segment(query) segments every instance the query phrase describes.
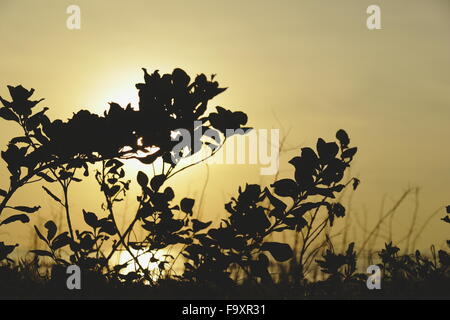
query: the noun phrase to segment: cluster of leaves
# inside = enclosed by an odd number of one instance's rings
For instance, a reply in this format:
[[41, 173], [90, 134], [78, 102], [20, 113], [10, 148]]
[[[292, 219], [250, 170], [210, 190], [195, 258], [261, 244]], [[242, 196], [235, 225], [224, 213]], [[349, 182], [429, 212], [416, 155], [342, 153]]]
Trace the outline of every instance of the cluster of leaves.
[[[47, 108], [33, 115], [31, 110], [39, 101], [28, 101], [34, 90], [28, 91], [21, 86], [9, 87], [13, 101], [1, 100], [5, 106], [0, 114], [3, 118], [17, 122], [29, 132], [28, 136], [14, 138], [10, 145], [11, 149], [5, 153], [5, 161], [11, 166], [10, 171], [17, 172], [21, 165], [25, 165], [30, 171], [40, 164], [59, 161], [65, 163], [75, 160], [94, 161], [99, 158], [108, 159], [132, 155], [140, 151], [146, 152], [150, 146], [161, 149], [156, 155], [149, 155], [140, 159], [144, 163], [151, 163], [160, 155], [171, 164], [169, 155], [177, 141], [172, 141], [171, 136], [177, 129], [184, 128], [192, 132], [200, 127], [192, 128], [195, 121], [204, 128], [214, 128], [224, 133], [226, 128], [239, 128], [248, 121], [246, 115], [241, 112], [234, 112], [218, 107], [216, 113], [205, 116], [209, 100], [227, 89], [221, 88], [213, 78], [209, 81], [204, 74], [198, 75], [192, 83], [190, 78], [182, 69], [175, 69], [172, 74], [159, 75], [157, 70], [150, 76], [144, 68], [145, 83], [136, 84], [140, 97], [138, 110], [133, 109], [129, 104], [125, 109], [116, 103], [110, 103], [110, 108], [101, 116], [82, 110], [74, 114], [72, 118], [65, 122], [61, 120], [50, 121], [45, 114]], [[16, 150], [14, 147], [17, 142], [29, 143], [34, 142], [35, 148], [29, 152], [25, 149]]]
[[[319, 251], [310, 248], [325, 231], [346, 214], [345, 208], [336, 198], [348, 185], [356, 189], [361, 181], [355, 178], [341, 182], [357, 151], [357, 147], [350, 147], [350, 139], [343, 129], [336, 133], [337, 142], [327, 142], [319, 138], [315, 148], [302, 148], [299, 155], [288, 161], [295, 169], [293, 177], [275, 181], [269, 188], [250, 183], [238, 190], [238, 195], [224, 206], [228, 216], [217, 226], [194, 218], [194, 199], [186, 198], [175, 204], [175, 191], [164, 184], [174, 173], [180, 158], [195, 154], [204, 146], [211, 147], [212, 155], [230, 134], [245, 132], [247, 120], [246, 114], [217, 107], [215, 112], [206, 113], [209, 101], [224, 91], [214, 79], [214, 74], [209, 80], [203, 73], [192, 80], [182, 69], [176, 69], [170, 74], [149, 73], [144, 69], [144, 83], [136, 84], [139, 94], [139, 105], [136, 110], [129, 105], [124, 108], [114, 102], [102, 116], [82, 109], [67, 121], [57, 120], [51, 121], [46, 115], [48, 107], [36, 112], [36, 107], [42, 100], [30, 100], [35, 89], [28, 90], [20, 86], [8, 86], [12, 101], [1, 98], [0, 118], [20, 124], [24, 135], [13, 138], [1, 155], [10, 173], [10, 183], [6, 190], [0, 189], [0, 213], [20, 212], [0, 220], [0, 227], [16, 222], [28, 223], [31, 215], [39, 210], [40, 206], [7, 205], [16, 191], [27, 184], [42, 181], [52, 185], [41, 187], [65, 211], [68, 231], [59, 230], [54, 221], [48, 220], [43, 227], [34, 226], [37, 236], [46, 245], [44, 250], [32, 250], [36, 257], [34, 264], [38, 264], [37, 256], [51, 258], [55, 264], [55, 275], [71, 263], [112, 282], [152, 283], [154, 278], [147, 266], [141, 265], [139, 257], [150, 253], [150, 263], [156, 263], [159, 278], [170, 273], [179, 255], [185, 259], [184, 274], [174, 278], [196, 282], [211, 282], [216, 285], [232, 283], [231, 270], [236, 267], [243, 272], [249, 281], [273, 282], [270, 270], [271, 261], [283, 262], [295, 260], [299, 276], [304, 278], [306, 269]], [[442, 249], [430, 259], [422, 256], [418, 250], [414, 255], [399, 255], [399, 249], [390, 243], [379, 254], [385, 279], [395, 282], [421, 281], [431, 279], [438, 282], [449, 278], [450, 255]], [[80, 182], [90, 175], [89, 164], [101, 164], [101, 169], [95, 171], [94, 177], [104, 198], [101, 214], [82, 210], [86, 227], [80, 230], [72, 226], [68, 193], [72, 183]], [[116, 221], [115, 204], [125, 199], [131, 183], [126, 177], [123, 159], [138, 158], [143, 164], [151, 164], [160, 157], [168, 170], [151, 177], [140, 171], [136, 178], [142, 193], [137, 197], [138, 207], [127, 227], [121, 230]], [[353, 242], [344, 253], [338, 254], [331, 247], [316, 261], [333, 285], [351, 283], [362, 284], [364, 277], [357, 273], [357, 261]], [[299, 252], [294, 252], [288, 243], [273, 241], [273, 235], [283, 232], [301, 233], [302, 242]], [[8, 257], [18, 245], [10, 245], [0, 242], [0, 262], [14, 262]], [[171, 137], [181, 129], [187, 130], [192, 138], [184, 141], [181, 150], [174, 147], [180, 143]], [[119, 251], [128, 251], [131, 260], [119, 265], [112, 265], [111, 258]], [[132, 262], [137, 269], [126, 274], [122, 272]], [[173, 247], [183, 247], [176, 257], [169, 253]], [[61, 188], [62, 198], [50, 187], [58, 184]], [[448, 216], [442, 219], [450, 223]], [[83, 178], [78, 174], [83, 169]]]
[[[345, 171], [349, 166], [358, 148], [349, 148], [349, 139], [345, 131], [339, 130], [337, 134], [339, 144], [318, 139], [316, 151], [310, 148], [301, 148], [301, 154], [289, 161], [295, 168], [294, 179], [284, 179], [276, 181], [272, 186], [272, 191], [267, 188], [262, 189], [260, 185], [247, 185], [243, 191], [240, 187], [238, 196], [224, 206], [230, 216], [222, 221], [220, 227], [211, 229], [206, 232], [195, 234], [193, 243], [188, 246], [183, 254], [188, 260], [185, 264], [186, 269], [184, 277], [190, 279], [226, 282], [230, 280], [230, 267], [236, 265], [244, 271], [250, 279], [259, 278], [263, 281], [272, 281], [269, 271], [270, 260], [266, 253], [270, 254], [276, 261], [283, 262], [293, 258], [293, 252], [289, 244], [269, 241], [269, 237], [278, 232], [288, 230], [305, 233], [303, 250], [307, 250], [309, 246], [328, 225], [332, 226], [335, 219], [345, 216], [345, 208], [338, 202], [332, 202], [327, 199], [334, 199], [351, 181], [355, 189], [360, 181], [354, 178], [345, 184], [341, 183]], [[322, 206], [328, 211], [325, 218], [316, 228], [314, 223]]]
[[[176, 69], [170, 74], [160, 75], [158, 71], [150, 74], [144, 69], [144, 82], [136, 85], [139, 95], [139, 107], [135, 109], [128, 105], [125, 109], [115, 103], [110, 103], [110, 108], [102, 115], [97, 115], [85, 110], [79, 111], [66, 121], [58, 120], [51, 121], [46, 114], [48, 107], [36, 112], [36, 107], [42, 100], [30, 100], [35, 89], [28, 90], [21, 86], [8, 86], [12, 100], [0, 98], [3, 105], [0, 109], [0, 118], [19, 124], [23, 131], [23, 135], [11, 139], [6, 150], [0, 153], [10, 173], [10, 185], [6, 190], [0, 189], [0, 217], [6, 208], [23, 212], [18, 215], [13, 215], [0, 222], [0, 226], [19, 221], [27, 224], [30, 220], [28, 214], [38, 211], [40, 207], [8, 206], [8, 202], [16, 191], [27, 184], [42, 181], [50, 183], [58, 182], [64, 192], [64, 199], [60, 199], [55, 192], [44, 186], [44, 191], [66, 209], [70, 242], [74, 255], [71, 259], [79, 260], [108, 237], [119, 234], [113, 232], [113, 224], [117, 230], [111, 211], [105, 218], [96, 221], [105, 225], [95, 227], [93, 231], [77, 233], [72, 229], [67, 196], [70, 183], [82, 181], [76, 175], [77, 169], [83, 169], [85, 177], [89, 176], [88, 164], [101, 163], [110, 169], [102, 174], [109, 177], [101, 183], [101, 190], [106, 196], [106, 207], [110, 211], [111, 203], [118, 201], [117, 195], [122, 194], [129, 188], [127, 183], [116, 183], [126, 175], [120, 168], [120, 159], [138, 158], [143, 164], [151, 164], [159, 158], [168, 164], [169, 170], [166, 174], [166, 178], [176, 166], [179, 159], [197, 153], [204, 144], [215, 151], [226, 139], [226, 128], [238, 129], [248, 121], [244, 112], [233, 112], [218, 106], [215, 112], [206, 113], [210, 100], [224, 91], [214, 79], [214, 75], [209, 79], [203, 74], [196, 76], [193, 82], [183, 69]], [[181, 129], [187, 130], [197, 141], [186, 141], [185, 148], [174, 153], [174, 147], [178, 142], [170, 137]], [[0, 257], [4, 260], [14, 247], [1, 244]], [[93, 222], [92, 214], [87, 214], [89, 222]], [[55, 255], [51, 250], [43, 255]]]
[[424, 257], [417, 249], [414, 255], [399, 255], [400, 249], [391, 243], [386, 243], [384, 249], [378, 254], [382, 261], [381, 266], [384, 271], [385, 277], [398, 280], [407, 281], [415, 279], [422, 279], [438, 273], [445, 273], [450, 266], [450, 259], [448, 254], [443, 250], [439, 250], [438, 255], [438, 259], [435, 258], [431, 259]]
[[[382, 271], [381, 280], [382, 278], [381, 293], [383, 297], [445, 297], [449, 296], [450, 278], [450, 254], [444, 250], [440, 250], [436, 253], [434, 246], [431, 247], [432, 258], [423, 255], [418, 249], [414, 254], [400, 254], [400, 248], [390, 242], [377, 254], [381, 261], [378, 265]], [[357, 272], [357, 256], [354, 250], [354, 243], [351, 243], [344, 254], [336, 254], [332, 248], [325, 251], [321, 260], [316, 260], [322, 271], [330, 276], [326, 280], [310, 285], [310, 294], [316, 296], [336, 296], [340, 297], [349, 296], [368, 296], [366, 285], [366, 275]], [[442, 220], [450, 224], [450, 219], [446, 216]], [[450, 206], [446, 206], [447, 214], [450, 214]], [[446, 243], [450, 249], [450, 239]]]
[[[378, 265], [381, 270], [381, 292], [372, 292], [372, 294], [385, 297], [445, 297], [449, 296], [450, 276], [450, 255], [445, 250], [439, 250], [436, 255], [434, 247], [431, 248], [432, 257], [426, 257], [417, 249], [414, 254], [400, 254], [400, 248], [390, 243], [385, 244], [384, 248], [378, 252], [378, 256], [381, 261]], [[344, 254], [337, 254], [331, 249], [327, 249], [324, 253], [321, 260], [316, 260], [322, 271], [330, 276], [325, 280], [310, 284], [309, 294], [316, 296], [336, 296], [341, 298], [348, 296], [371, 296], [366, 286], [367, 274], [357, 273], [357, 256], [354, 250], [354, 243], [351, 243]]]
[[[432, 248], [432, 259], [423, 256], [418, 249], [413, 255], [399, 255], [400, 249], [392, 244], [392, 242], [386, 244], [384, 249], [379, 254], [382, 261], [381, 266], [387, 278], [402, 282], [408, 282], [435, 279], [447, 279], [443, 281], [448, 283], [448, 278], [450, 275], [450, 254], [446, 251], [442, 249], [435, 252], [434, 245]], [[450, 206], [446, 206], [447, 216], [442, 219], [445, 223], [450, 223], [450, 220], [448, 216], [450, 213]], [[450, 240], [447, 240], [447, 245], [450, 249]]]
[[345, 253], [346, 254], [337, 254], [331, 249], [327, 249], [323, 255], [322, 260], [316, 260], [322, 272], [330, 275], [330, 278], [336, 278], [342, 281], [347, 281], [353, 279], [361, 278], [361, 275], [355, 274], [356, 270], [357, 262], [357, 258], [356, 253], [354, 250], [354, 243], [350, 243]]
[[[39, 238], [46, 243], [48, 250], [33, 250], [35, 254], [51, 258], [58, 264], [66, 265], [74, 263], [91, 270], [95, 270], [112, 277], [117, 277], [132, 281], [151, 280], [150, 271], [139, 263], [139, 254], [152, 254], [151, 262], [157, 263], [160, 275], [165, 271], [169, 271], [176, 258], [168, 254], [156, 259], [156, 253], [172, 246], [181, 245], [185, 247], [182, 254], [186, 260], [183, 279], [212, 281], [216, 283], [231, 283], [230, 268], [237, 265], [244, 270], [249, 279], [261, 279], [269, 282], [273, 281], [269, 273], [270, 259], [267, 252], [278, 262], [284, 262], [295, 256], [289, 244], [268, 240], [274, 233], [286, 231], [306, 232], [304, 251], [328, 225], [332, 226], [335, 219], [345, 216], [345, 208], [338, 202], [328, 201], [352, 182], [353, 188], [357, 187], [359, 180], [353, 179], [342, 185], [345, 168], [349, 167], [357, 148], [348, 148], [349, 138], [341, 129], [337, 134], [339, 145], [333, 142], [327, 143], [320, 138], [317, 143], [317, 152], [310, 148], [303, 148], [300, 155], [289, 162], [295, 167], [294, 179], [277, 180], [271, 187], [262, 189], [260, 185], [246, 185], [245, 190], [239, 189], [239, 195], [224, 206], [230, 216], [223, 220], [219, 228], [209, 228], [212, 222], [203, 222], [193, 218], [194, 199], [185, 198], [177, 205], [171, 204], [175, 196], [172, 187], [162, 187], [168, 177], [165, 172], [150, 179], [144, 172], [139, 172], [136, 179], [141, 188], [141, 195], [137, 198], [139, 206], [133, 220], [124, 232], [120, 232], [114, 217], [114, 204], [123, 200], [131, 182], [126, 180], [122, 162], [116, 159], [102, 161], [102, 169], [95, 172], [95, 177], [105, 198], [104, 208], [108, 216], [101, 218], [95, 213], [83, 211], [84, 219], [91, 230], [63, 232], [57, 236], [56, 226], [51, 220], [45, 224], [48, 232], [46, 237], [36, 228]], [[124, 276], [119, 273], [128, 263], [110, 268], [108, 261], [121, 246], [128, 251], [138, 267], [137, 271]], [[56, 172], [57, 179], [66, 187], [75, 179], [75, 167], [71, 172], [67, 167]], [[326, 208], [326, 214], [322, 222], [314, 229], [314, 224], [321, 207]], [[139, 227], [145, 232], [141, 239], [130, 240], [130, 234]], [[110, 252], [101, 249], [111, 237], [115, 237]], [[45, 188], [55, 201], [66, 207], [66, 203], [58, 198], [53, 192]], [[63, 249], [71, 251], [66, 260], [61, 253]]]

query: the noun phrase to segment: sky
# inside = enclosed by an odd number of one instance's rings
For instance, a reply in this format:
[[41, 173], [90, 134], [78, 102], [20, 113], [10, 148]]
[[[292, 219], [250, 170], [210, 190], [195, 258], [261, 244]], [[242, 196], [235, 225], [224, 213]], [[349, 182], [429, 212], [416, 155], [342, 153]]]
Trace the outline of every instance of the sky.
[[[447, 141], [450, 136], [450, 41], [450, 2], [446, 0], [322, 0], [238, 1], [174, 0], [170, 1], [40, 0], [0, 0], [0, 96], [8, 98], [7, 84], [36, 88], [35, 97], [44, 97], [50, 118], [67, 118], [80, 109], [102, 113], [111, 101], [136, 105], [138, 100], [134, 85], [143, 79], [142, 67], [166, 73], [180, 66], [190, 74], [217, 74], [217, 81], [229, 89], [214, 100], [212, 104], [246, 112], [251, 126], [258, 129], [280, 129], [281, 136], [286, 136], [285, 152], [281, 155], [280, 176], [288, 176], [293, 173], [287, 162], [301, 147], [314, 145], [319, 136], [331, 141], [336, 131], [342, 128], [349, 133], [352, 144], [359, 147], [351, 172], [363, 182], [351, 198], [352, 216], [373, 226], [382, 207], [387, 211], [408, 187], [420, 187], [418, 227], [440, 207], [442, 213], [431, 220], [419, 243], [425, 248], [432, 244], [441, 245], [448, 237], [448, 227], [438, 219], [444, 215], [443, 206], [450, 203], [450, 149]], [[237, 193], [238, 186], [248, 183], [270, 184], [274, 177], [260, 175], [258, 165], [200, 165], [177, 176], [173, 181], [177, 195], [199, 197], [207, 180], [201, 209], [203, 218], [225, 217], [222, 205]], [[7, 232], [27, 242], [33, 224], [42, 225], [50, 214], [58, 217], [58, 210], [39, 187], [31, 186], [16, 195], [12, 202], [20, 204], [39, 203], [44, 207], [28, 226], [12, 226]], [[100, 199], [92, 196], [95, 186], [89, 181], [73, 188], [73, 203], [81, 226], [81, 209], [100, 210]], [[409, 226], [416, 201], [409, 196], [391, 222], [399, 239]], [[368, 30], [366, 8], [374, 3], [381, 7], [381, 30]], [[81, 8], [81, 30], [68, 30], [66, 8], [74, 3]], [[3, 150], [9, 140], [19, 132], [12, 123], [0, 122], [0, 145]], [[6, 168], [0, 166], [0, 187], [6, 187], [8, 180]], [[130, 163], [130, 175], [143, 168]]]

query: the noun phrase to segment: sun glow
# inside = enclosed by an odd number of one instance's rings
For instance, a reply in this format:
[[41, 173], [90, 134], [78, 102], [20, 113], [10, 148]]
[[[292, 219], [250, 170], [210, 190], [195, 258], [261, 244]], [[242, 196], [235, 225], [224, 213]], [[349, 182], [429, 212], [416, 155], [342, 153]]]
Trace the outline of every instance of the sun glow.
[[[148, 147], [143, 151], [139, 150], [135, 153], [129, 155], [125, 158], [123, 158], [125, 166], [126, 172], [130, 173], [134, 176], [138, 171], [142, 171], [152, 175], [153, 176], [165, 173], [168, 169], [164, 167], [164, 164], [161, 157], [156, 159], [152, 164], [145, 164], [140, 161], [139, 162], [139, 158], [145, 158], [145, 157], [155, 153], [155, 152], [159, 151], [159, 147]], [[128, 147], [126, 147], [120, 151], [127, 152]]]
[[[118, 104], [124, 109], [129, 103], [134, 109], [138, 109], [139, 101], [138, 91], [134, 84], [143, 81], [134, 74], [122, 74], [119, 77], [115, 74], [108, 78], [102, 80], [101, 85], [102, 89], [91, 92], [86, 98], [89, 102], [89, 106], [92, 111], [98, 114], [102, 114], [109, 109], [109, 103], [113, 102]], [[138, 76], [142, 76], [139, 72]], [[131, 80], [129, 79], [136, 79], [135, 81]]]
[[[164, 276], [165, 272], [160, 270], [160, 264], [167, 260], [168, 254], [165, 250], [159, 250], [152, 252], [145, 252], [138, 250], [133, 249], [129, 248], [131, 252], [136, 259], [136, 261], [128, 251], [124, 251], [120, 253], [119, 260], [119, 265], [126, 264], [128, 265], [119, 272], [124, 275], [125, 275], [131, 272], [139, 272], [140, 267], [150, 272], [150, 276], [153, 281], [157, 281], [159, 279]], [[164, 264], [165, 269], [170, 269], [171, 265], [171, 259], [169, 262]]]

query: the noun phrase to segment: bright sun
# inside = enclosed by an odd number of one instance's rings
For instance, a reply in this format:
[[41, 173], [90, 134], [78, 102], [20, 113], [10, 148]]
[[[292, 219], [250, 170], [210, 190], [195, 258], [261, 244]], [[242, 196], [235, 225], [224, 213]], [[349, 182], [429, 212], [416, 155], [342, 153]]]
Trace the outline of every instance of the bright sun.
[[[101, 83], [103, 90], [97, 90], [90, 93], [89, 99], [85, 99], [90, 102], [89, 108], [93, 113], [102, 114], [109, 109], [109, 103], [113, 102], [117, 103], [124, 108], [130, 103], [133, 109], [138, 109], [139, 103], [138, 91], [135, 86], [135, 84], [143, 81], [142, 75], [139, 71], [122, 70], [122, 72], [112, 74], [108, 77], [104, 78]], [[126, 173], [131, 177], [135, 177], [138, 171], [143, 171], [151, 177], [157, 175], [167, 172], [168, 166], [163, 163], [162, 158], [158, 158], [152, 165], [144, 164], [136, 159], [128, 159], [124, 161]], [[188, 165], [201, 159], [204, 155], [197, 154], [191, 157], [181, 160], [177, 167], [178, 168]], [[150, 149], [148, 154], [142, 152], [136, 156], [143, 157], [158, 150], [154, 148], [156, 150]], [[117, 77], [118, 73], [122, 76]]]
[[[137, 259], [140, 265], [145, 269], [149, 270], [152, 280], [156, 281], [161, 278], [161, 273], [159, 269], [159, 262], [166, 260], [164, 256], [167, 254], [165, 250], [159, 250], [154, 253], [149, 252], [143, 253], [140, 251], [129, 248], [133, 254]], [[128, 263], [126, 268], [122, 269], [120, 273], [125, 275], [131, 272], [136, 272], [140, 269], [137, 264], [133, 259], [133, 258], [128, 251], [124, 251], [119, 254], [119, 264], [123, 264]], [[170, 266], [170, 263], [167, 265]]]

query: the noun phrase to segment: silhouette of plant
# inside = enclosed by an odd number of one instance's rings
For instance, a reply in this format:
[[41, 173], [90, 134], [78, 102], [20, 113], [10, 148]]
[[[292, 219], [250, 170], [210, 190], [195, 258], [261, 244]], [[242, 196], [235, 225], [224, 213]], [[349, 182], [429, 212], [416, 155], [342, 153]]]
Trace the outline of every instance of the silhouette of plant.
[[[91, 288], [84, 292], [88, 295], [115, 290], [122, 293], [155, 294], [151, 289], [158, 288], [156, 296], [165, 290], [187, 290], [191, 295], [193, 288], [208, 294], [220, 288], [219, 298], [236, 295], [242, 288], [263, 288], [266, 294], [273, 289], [287, 290], [286, 296], [369, 296], [365, 282], [367, 275], [359, 273], [354, 242], [348, 244], [344, 253], [335, 253], [329, 232], [337, 219], [345, 217], [347, 211], [337, 197], [348, 187], [357, 188], [361, 181], [355, 178], [344, 178], [357, 151], [357, 147], [350, 147], [349, 135], [342, 129], [336, 132], [337, 142], [327, 142], [319, 137], [315, 149], [304, 147], [289, 163], [295, 168], [291, 178], [279, 179], [267, 187], [256, 184], [246, 184], [224, 207], [227, 215], [217, 223], [194, 218], [195, 200], [188, 197], [175, 202], [175, 192], [167, 181], [176, 174], [213, 156], [232, 134], [245, 132], [248, 116], [240, 111], [234, 112], [218, 106], [214, 111], [208, 111], [208, 105], [213, 98], [226, 90], [217, 83], [213, 74], [209, 79], [202, 73], [192, 80], [182, 69], [176, 69], [170, 74], [149, 73], [144, 69], [144, 82], [136, 85], [139, 96], [138, 108], [110, 103], [109, 109], [101, 116], [82, 109], [67, 120], [50, 120], [46, 114], [48, 108], [37, 109], [37, 105], [44, 99], [30, 100], [35, 91], [20, 86], [8, 86], [11, 101], [1, 98], [0, 117], [21, 126], [22, 134], [11, 139], [1, 156], [10, 174], [8, 187], [0, 190], [0, 228], [16, 222], [29, 223], [31, 216], [40, 210], [40, 206], [10, 205], [13, 195], [26, 185], [43, 182], [42, 189], [63, 211], [67, 227], [57, 226], [56, 222], [48, 219], [43, 226], [33, 226], [36, 234], [46, 248], [32, 250], [32, 259], [16, 262], [9, 257], [18, 245], [0, 241], [0, 281], [7, 292], [21, 295], [19, 287], [29, 294], [63, 292], [67, 265], [77, 264], [82, 270], [84, 282]], [[414, 254], [400, 254], [400, 249], [390, 242], [378, 254], [383, 275], [383, 293], [387, 295], [422, 294], [447, 296], [450, 278], [450, 254], [432, 247], [432, 257], [427, 257], [417, 250]], [[92, 176], [97, 183], [102, 199], [102, 210], [74, 212], [70, 200], [72, 186]], [[117, 203], [127, 199], [130, 185], [135, 182], [140, 187], [136, 211], [126, 213], [130, 221], [126, 226], [118, 226]], [[127, 178], [124, 165], [128, 159], [136, 159], [150, 167], [157, 159], [162, 161], [162, 171], [151, 176], [140, 170], [133, 181]], [[274, 263], [287, 263], [290, 267], [288, 287], [273, 277]], [[314, 261], [326, 276], [323, 281], [311, 282], [307, 278]], [[208, 150], [199, 160], [183, 166], [181, 159], [195, 155]], [[280, 233], [285, 240], [295, 233], [301, 241], [293, 248], [288, 240], [278, 241]], [[130, 260], [116, 264], [113, 258], [126, 250]], [[74, 214], [82, 214], [85, 226], [75, 226], [72, 222]], [[173, 269], [178, 259], [183, 259], [185, 269], [177, 275]], [[146, 255], [155, 268], [142, 264], [141, 255]], [[47, 265], [42, 258], [49, 258], [52, 263], [42, 276], [41, 271]], [[232, 278], [235, 270], [243, 278]], [[134, 271], [125, 271], [130, 264], [134, 265]], [[240, 280], [245, 281], [233, 292]], [[441, 220], [450, 223], [447, 215]]]
[[356, 279], [361, 278], [361, 275], [355, 275], [357, 262], [356, 254], [354, 250], [354, 243], [350, 243], [345, 254], [336, 254], [331, 250], [329, 248], [323, 256], [323, 260], [317, 260], [318, 265], [319, 265], [324, 273], [329, 274], [331, 278], [335, 278], [338, 280], [347, 281], [356, 278]]
[[[229, 282], [229, 269], [231, 265], [238, 265], [250, 279], [254, 277], [271, 282], [267, 252], [277, 261], [282, 262], [291, 259], [294, 255], [289, 244], [270, 241], [266, 240], [274, 233], [292, 230], [302, 233], [304, 241], [300, 256], [304, 256], [310, 246], [325, 229], [327, 225], [332, 226], [335, 219], [345, 216], [345, 208], [338, 202], [331, 202], [326, 199], [334, 199], [336, 195], [352, 182], [355, 189], [360, 181], [354, 178], [344, 184], [340, 183], [358, 148], [349, 148], [349, 138], [345, 131], [339, 129], [337, 136], [340, 146], [333, 142], [326, 143], [322, 138], [317, 141], [317, 154], [312, 148], [301, 148], [301, 155], [290, 160], [295, 169], [294, 179], [286, 179], [278, 180], [271, 186], [273, 193], [267, 188], [262, 189], [260, 185], [247, 185], [243, 191], [240, 187], [238, 196], [224, 206], [229, 215], [228, 219], [222, 221], [220, 227], [211, 229], [206, 233], [201, 233], [194, 236], [194, 243], [188, 246], [183, 254], [187, 259], [185, 277], [189, 279]], [[317, 226], [315, 223], [321, 206], [327, 209], [327, 215]], [[290, 206], [285, 202], [291, 200]]]
[[[203, 74], [197, 76], [193, 82], [182, 69], [175, 69], [172, 74], [159, 75], [157, 70], [151, 75], [144, 69], [144, 82], [136, 85], [139, 92], [139, 107], [136, 111], [129, 104], [125, 109], [114, 103], [110, 103], [110, 109], [101, 116], [82, 110], [67, 121], [57, 120], [52, 121], [44, 114], [49, 108], [34, 113], [35, 106], [44, 99], [30, 100], [35, 89], [28, 90], [20, 86], [8, 86], [13, 101], [0, 98], [4, 106], [0, 110], [0, 116], [6, 120], [17, 122], [23, 129], [23, 135], [12, 139], [6, 151], [1, 153], [11, 175], [9, 189], [1, 190], [0, 217], [5, 209], [12, 209], [25, 213], [11, 216], [0, 222], [1, 226], [17, 221], [29, 223], [28, 214], [38, 211], [40, 207], [8, 206], [8, 202], [18, 189], [28, 184], [44, 180], [49, 183], [58, 182], [64, 196], [62, 200], [46, 187], [42, 188], [54, 200], [64, 207], [69, 231], [55, 237], [54, 222], [46, 223], [49, 232], [47, 237], [43, 237], [36, 228], [39, 238], [48, 244], [50, 251], [35, 251], [36, 254], [51, 257], [61, 264], [64, 260], [56, 256], [56, 251], [68, 245], [73, 253], [70, 257], [71, 263], [92, 262], [88, 257], [94, 253], [99, 267], [103, 267], [121, 244], [129, 250], [129, 246], [124, 240], [149, 204], [149, 196], [162, 207], [162, 199], [156, 189], [175, 174], [174, 170], [180, 159], [198, 153], [204, 144], [212, 149], [212, 156], [228, 137], [225, 128], [238, 129], [247, 122], [247, 116], [242, 112], [233, 112], [217, 106], [217, 111], [205, 115], [209, 101], [227, 89], [219, 87], [213, 75], [209, 81]], [[150, 193], [148, 188], [144, 190], [140, 202], [141, 207], [133, 222], [123, 235], [118, 231], [113, 212], [113, 203], [128, 190], [129, 182], [120, 181], [125, 175], [119, 159], [135, 158], [145, 164], [151, 164], [158, 158], [162, 158], [168, 170], [151, 181], [158, 181], [159, 186]], [[68, 194], [70, 185], [83, 179], [77, 175], [79, 168], [84, 170], [84, 178], [89, 176], [89, 164], [102, 163], [104, 171], [95, 175], [105, 196], [107, 217], [99, 219], [95, 214], [84, 212], [85, 221], [94, 230], [79, 232], [73, 228]], [[187, 130], [197, 141], [186, 141], [182, 149], [173, 151], [178, 141], [170, 138], [181, 129]], [[119, 236], [105, 262], [98, 251], [101, 244], [114, 236]], [[15, 246], [7, 246], [2, 243], [0, 256], [4, 259], [11, 253]], [[170, 189], [166, 189], [166, 198], [170, 198]]]

